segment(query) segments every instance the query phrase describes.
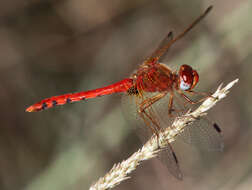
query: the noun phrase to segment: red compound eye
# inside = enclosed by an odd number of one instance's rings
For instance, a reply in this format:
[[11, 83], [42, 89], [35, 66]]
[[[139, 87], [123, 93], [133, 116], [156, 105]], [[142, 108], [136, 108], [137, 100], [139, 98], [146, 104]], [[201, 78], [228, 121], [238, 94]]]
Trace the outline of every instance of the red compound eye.
[[183, 65], [180, 67], [179, 74], [179, 88], [184, 91], [193, 89], [198, 82], [199, 78], [199, 76], [197, 72], [198, 71], [193, 70], [191, 66], [187, 65]]

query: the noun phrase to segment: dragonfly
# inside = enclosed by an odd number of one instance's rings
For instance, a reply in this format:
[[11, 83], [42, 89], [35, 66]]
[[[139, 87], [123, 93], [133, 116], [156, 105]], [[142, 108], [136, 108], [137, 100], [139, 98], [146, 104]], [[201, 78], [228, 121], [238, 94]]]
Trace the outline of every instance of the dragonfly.
[[[131, 76], [113, 84], [104, 87], [86, 91], [55, 96], [43, 100], [28, 107], [25, 112], [36, 112], [57, 106], [107, 95], [118, 93], [123, 93], [123, 105], [126, 105], [129, 115], [133, 116], [135, 120], [138, 120], [140, 124], [140, 131], [147, 131], [146, 136], [155, 134], [158, 138], [159, 131], [170, 126], [171, 122], [178, 116], [186, 112], [193, 105], [198, 103], [210, 96], [206, 93], [198, 92], [193, 90], [199, 80], [199, 73], [189, 65], [181, 65], [178, 72], [174, 71], [169, 67], [161, 62], [164, 57], [172, 45], [186, 35], [190, 31], [212, 10], [212, 6], [210, 6], [198, 17], [181, 33], [174, 37], [171, 30], [161, 42], [156, 50], [149, 56], [143, 62]], [[186, 127], [179, 137], [186, 143], [194, 144], [199, 147], [205, 148], [211, 150], [222, 150], [223, 146], [221, 130], [218, 125], [207, 118], [203, 118]], [[178, 179], [182, 179], [183, 175], [180, 169], [178, 159], [171, 144], [167, 148], [160, 153], [160, 159], [164, 161], [170, 172], [174, 176]], [[201, 99], [197, 101], [192, 100], [189, 96], [202, 95]]]

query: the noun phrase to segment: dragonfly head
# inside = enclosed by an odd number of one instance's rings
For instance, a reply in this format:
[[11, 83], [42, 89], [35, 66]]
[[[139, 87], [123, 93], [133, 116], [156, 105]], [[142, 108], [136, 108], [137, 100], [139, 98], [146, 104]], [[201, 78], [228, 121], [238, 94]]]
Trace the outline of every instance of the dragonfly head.
[[196, 70], [193, 70], [191, 66], [187, 65], [183, 65], [180, 67], [179, 74], [179, 88], [184, 91], [186, 91], [190, 90], [194, 88], [198, 82], [199, 78], [199, 76]]

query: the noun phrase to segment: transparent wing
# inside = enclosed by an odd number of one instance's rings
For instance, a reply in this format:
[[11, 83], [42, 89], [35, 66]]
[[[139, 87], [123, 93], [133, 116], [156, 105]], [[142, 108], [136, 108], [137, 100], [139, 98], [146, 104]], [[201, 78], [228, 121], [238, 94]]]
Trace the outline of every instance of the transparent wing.
[[[183, 132], [179, 134], [176, 140], [181, 140], [186, 143], [197, 147], [203, 150], [214, 151], [222, 151], [224, 147], [223, 138], [222, 132], [220, 127], [216, 123], [212, 122], [206, 117], [203, 117], [195, 121], [191, 124], [186, 126]], [[185, 99], [183, 99], [178, 93], [174, 92], [173, 111], [171, 116], [168, 115], [168, 108], [169, 96], [162, 99], [152, 107], [155, 108], [156, 114], [161, 123], [161, 127], [165, 128], [171, 125], [174, 119], [175, 118], [184, 114], [190, 109], [193, 109], [192, 105], [188, 104]]]
[[184, 179], [183, 178], [183, 175], [181, 171], [179, 166], [179, 162], [175, 153], [172, 148], [173, 147], [169, 147], [164, 150], [161, 151], [158, 155], [158, 157], [161, 161], [167, 168], [170, 173], [175, 177], [180, 180]]
[[[186, 143], [191, 144], [204, 150], [217, 151], [221, 151], [224, 146], [220, 127], [215, 123], [213, 123], [205, 117], [200, 119], [185, 127], [185, 130], [178, 135], [175, 142], [180, 139]], [[175, 118], [184, 114], [185, 114], [192, 105], [188, 104], [180, 95], [173, 91], [174, 99], [172, 107], [173, 108], [172, 115], [168, 115], [168, 108], [169, 100], [171, 96], [168, 94], [155, 103], [149, 107], [146, 111], [153, 119], [159, 126], [161, 130], [162, 129], [170, 127]], [[144, 93], [143, 96], [145, 98], [140, 98], [136, 96], [129, 96], [127, 95], [123, 96], [123, 102], [124, 112], [127, 116], [130, 122], [133, 122], [132, 126], [136, 126], [135, 130], [142, 142], [146, 142], [146, 140], [154, 133], [150, 128], [146, 126], [146, 120], [154, 129], [155, 127], [148, 118], [144, 120], [140, 118], [138, 112], [140, 103], [147, 99], [156, 95], [158, 93]], [[178, 179], [182, 179], [182, 175], [176, 155], [171, 145], [159, 155], [160, 160], [166, 165], [170, 173]]]
[[[150, 137], [153, 133], [153, 131], [148, 127], [143, 119], [139, 117], [138, 111], [139, 107], [139, 102], [143, 101], [144, 100], [136, 96], [132, 96], [124, 95], [122, 99], [123, 112], [126, 117], [127, 120], [134, 126], [135, 126], [134, 130], [139, 137], [142, 142], [145, 143]], [[170, 173], [175, 177], [180, 180], [182, 180], [183, 176], [179, 166], [178, 160], [174, 151], [171, 145], [166, 148], [166, 149], [161, 151], [158, 156], [158, 157], [161, 161], [167, 168]], [[154, 106], [147, 110], [147, 111], [151, 116], [153, 118], [158, 122], [161, 127], [163, 127], [161, 124], [160, 115], [157, 115], [157, 111]], [[145, 94], [145, 99], [156, 95], [156, 93], [147, 93], [149, 94]], [[147, 120], [153, 128], [154, 127], [149, 120]]]
[[211, 122], [210, 120], [205, 117], [198, 119], [191, 124], [185, 127], [185, 130], [178, 136], [186, 143], [191, 144], [203, 150], [214, 151], [222, 151], [224, 147], [223, 139], [220, 127], [215, 123]]
[[147, 62], [152, 60], [155, 59], [157, 61], [164, 55], [171, 46], [173, 44], [177, 41], [184, 37], [187, 33], [193, 29], [211, 10], [212, 8], [212, 6], [209, 6], [205, 11], [205, 12], [198, 17], [183, 31], [179, 34], [173, 38], [172, 32], [169, 32], [167, 36], [161, 43], [159, 47], [153, 54], [150, 58], [147, 59]]
[[173, 33], [170, 31], [167, 35], [160, 43], [157, 49], [151, 54], [150, 58], [149, 58], [146, 60], [150, 59], [154, 59], [158, 60], [162, 59], [164, 55], [168, 52], [169, 48], [172, 44], [173, 37]]

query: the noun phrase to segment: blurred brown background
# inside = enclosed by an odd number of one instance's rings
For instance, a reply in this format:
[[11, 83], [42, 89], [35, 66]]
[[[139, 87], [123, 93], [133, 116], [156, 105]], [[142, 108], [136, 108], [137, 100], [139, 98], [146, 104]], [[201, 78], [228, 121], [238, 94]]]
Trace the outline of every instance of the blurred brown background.
[[160, 162], [154, 159], [143, 163], [131, 176], [131, 178], [114, 189], [252, 189], [252, 163], [251, 117], [252, 109], [251, 99], [252, 23], [252, 2], [248, 0], [197, 0], [193, 1], [179, 0], [110, 0], [106, 1], [100, 0], [14, 0], [0, 2], [0, 111], [1, 115], [0, 136], [0, 190], [42, 190], [85, 189], [112, 167], [113, 164], [125, 159], [141, 146], [139, 141], [122, 115], [119, 95], [114, 95], [84, 102], [64, 106], [37, 113], [24, 113], [26, 106], [50, 96], [96, 88], [112, 83], [127, 77], [156, 46], [169, 30], [173, 30], [175, 35], [180, 32], [210, 5], [214, 5], [212, 12], [191, 32], [174, 46], [166, 60], [168, 64], [172, 62], [178, 67], [182, 64], [190, 64], [197, 69], [200, 75], [200, 82], [197, 89], [203, 91], [214, 91], [221, 82], [227, 83], [236, 78], [240, 79], [227, 98], [222, 101], [210, 111], [210, 117], [219, 123], [224, 133], [225, 148], [224, 153], [200, 152], [188, 145], [183, 145], [177, 152], [185, 176], [183, 181], [178, 181], [170, 175]]

